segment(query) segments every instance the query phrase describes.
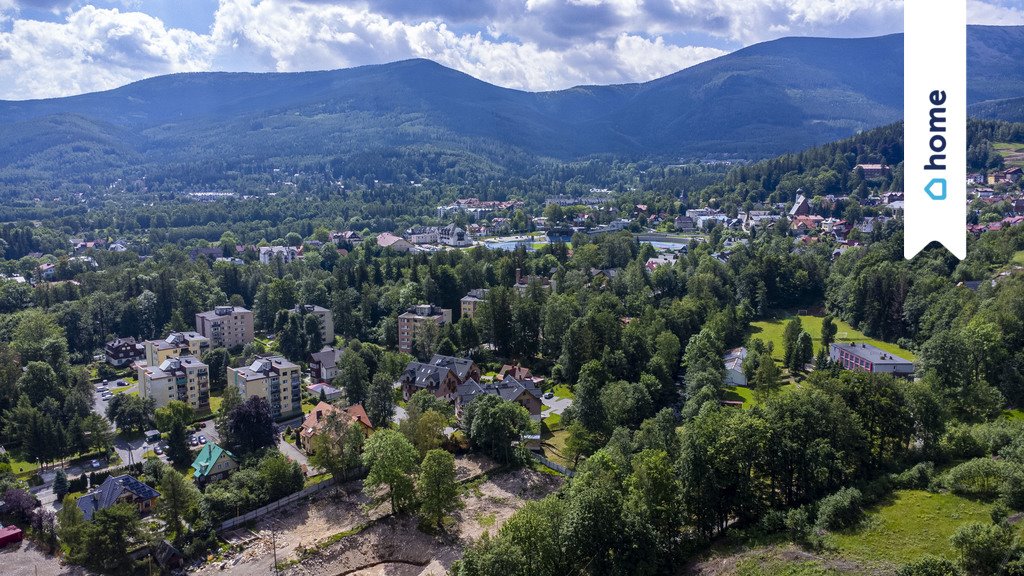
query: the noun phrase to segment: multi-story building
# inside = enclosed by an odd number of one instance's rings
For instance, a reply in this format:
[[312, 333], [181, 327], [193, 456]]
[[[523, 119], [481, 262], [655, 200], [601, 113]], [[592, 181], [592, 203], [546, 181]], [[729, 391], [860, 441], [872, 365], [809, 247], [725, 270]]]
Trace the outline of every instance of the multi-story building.
[[254, 335], [254, 317], [251, 311], [242, 307], [228, 306], [217, 306], [213, 310], [196, 313], [195, 322], [197, 332], [210, 340], [211, 346], [231, 348], [243, 346], [253, 341]]
[[145, 354], [143, 362], [150, 366], [159, 366], [164, 360], [185, 355], [189, 355], [199, 358], [209, 349], [210, 340], [197, 332], [173, 332], [166, 338], [162, 340], [149, 340], [144, 342]]
[[340, 365], [344, 349], [336, 349], [330, 346], [324, 346], [321, 350], [310, 354], [308, 360], [309, 370], [311, 379], [315, 382], [329, 383], [332, 382], [339, 372], [338, 366]]
[[139, 343], [133, 338], [120, 338], [107, 342], [104, 349], [106, 362], [112, 366], [120, 368], [130, 364], [145, 357], [145, 348], [143, 344]]
[[398, 317], [399, 352], [412, 353], [413, 347], [413, 342], [420, 327], [427, 322], [433, 322], [439, 326], [452, 322], [452, 311], [429, 304], [422, 304], [411, 307]]
[[837, 362], [848, 370], [869, 372], [877, 374], [891, 374], [896, 376], [911, 377], [914, 372], [913, 362], [894, 355], [872, 345], [851, 343], [850, 344], [834, 343], [830, 347], [830, 358], [833, 362]]
[[473, 318], [481, 302], [485, 300], [489, 289], [475, 289], [469, 291], [460, 301], [460, 310], [462, 318]]
[[261, 263], [268, 265], [274, 262], [279, 257], [284, 264], [289, 263], [301, 257], [301, 253], [298, 248], [287, 246], [267, 246], [259, 248], [259, 258]]
[[157, 365], [139, 364], [138, 369], [138, 382], [141, 395], [154, 400], [156, 408], [166, 407], [170, 401], [175, 400], [187, 403], [199, 412], [208, 412], [210, 408], [210, 388], [209, 367], [191, 354], [175, 357], [169, 357]]
[[280, 356], [257, 357], [250, 366], [239, 368], [228, 368], [228, 384], [236, 387], [243, 398], [247, 399], [258, 396], [267, 400], [271, 407], [271, 412], [275, 419], [294, 416], [301, 413], [301, 374], [299, 366]]
[[319, 305], [299, 305], [289, 311], [296, 314], [312, 314], [319, 319], [321, 336], [325, 345], [333, 345], [335, 338], [332, 310], [320, 306]]

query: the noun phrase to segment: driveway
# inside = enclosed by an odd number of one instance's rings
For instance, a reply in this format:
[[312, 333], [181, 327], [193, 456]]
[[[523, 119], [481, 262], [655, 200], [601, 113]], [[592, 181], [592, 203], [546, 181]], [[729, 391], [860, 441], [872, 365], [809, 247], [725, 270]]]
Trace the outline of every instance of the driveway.
[[546, 399], [542, 400], [544, 408], [541, 413], [542, 418], [546, 418], [554, 414], [561, 415], [565, 409], [572, 405], [572, 399], [556, 397], [558, 396], [555, 396], [550, 399]]

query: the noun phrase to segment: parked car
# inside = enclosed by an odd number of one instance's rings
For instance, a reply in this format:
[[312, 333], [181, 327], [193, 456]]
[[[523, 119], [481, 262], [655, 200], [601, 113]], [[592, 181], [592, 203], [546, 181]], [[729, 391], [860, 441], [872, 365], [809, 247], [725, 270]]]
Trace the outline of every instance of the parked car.
[[109, 391], [108, 387], [107, 387], [103, 385], [98, 385], [96, 388], [96, 392], [103, 393], [107, 392]]
[[162, 448], [159, 445], [154, 448], [154, 453], [158, 455], [162, 455], [164, 452]]
[[201, 445], [205, 445], [207, 442], [207, 440], [205, 436], [204, 435], [200, 435], [199, 437], [198, 435], [198, 440]]
[[90, 467], [94, 469], [98, 469], [102, 467], [101, 463], [99, 462], [100, 461], [95, 459], [90, 461]]
[[118, 387], [124, 387], [129, 385], [127, 381], [123, 380], [119, 380], [115, 382], [115, 386]]
[[101, 400], [105, 402], [110, 401], [113, 396], [112, 394], [105, 394], [101, 396]]
[[551, 399], [555, 396], [554, 395], [552, 392], [548, 392], [543, 395], [544, 400], [545, 399]]

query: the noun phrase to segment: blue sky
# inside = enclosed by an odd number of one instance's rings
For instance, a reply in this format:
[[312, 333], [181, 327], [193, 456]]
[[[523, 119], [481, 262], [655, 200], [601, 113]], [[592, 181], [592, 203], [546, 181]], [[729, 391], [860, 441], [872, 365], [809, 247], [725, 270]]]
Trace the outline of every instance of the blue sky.
[[[901, 31], [903, 0], [0, 0], [0, 99], [45, 98], [108, 89], [151, 76], [188, 71], [295, 71], [339, 68], [419, 57], [429, 58], [498, 85], [529, 90], [554, 90], [576, 85], [647, 81], [761, 41], [796, 35], [835, 36], [872, 36]], [[1024, 25], [1024, 0], [968, 0], [970, 22], [981, 24]]]

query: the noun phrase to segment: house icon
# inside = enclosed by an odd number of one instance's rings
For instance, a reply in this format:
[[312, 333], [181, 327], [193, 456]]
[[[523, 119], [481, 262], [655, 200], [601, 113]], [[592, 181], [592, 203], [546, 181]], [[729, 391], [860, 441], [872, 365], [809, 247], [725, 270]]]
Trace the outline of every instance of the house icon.
[[945, 200], [947, 195], [947, 183], [945, 178], [937, 178], [932, 180], [931, 180], [925, 188], [925, 191], [932, 200]]

